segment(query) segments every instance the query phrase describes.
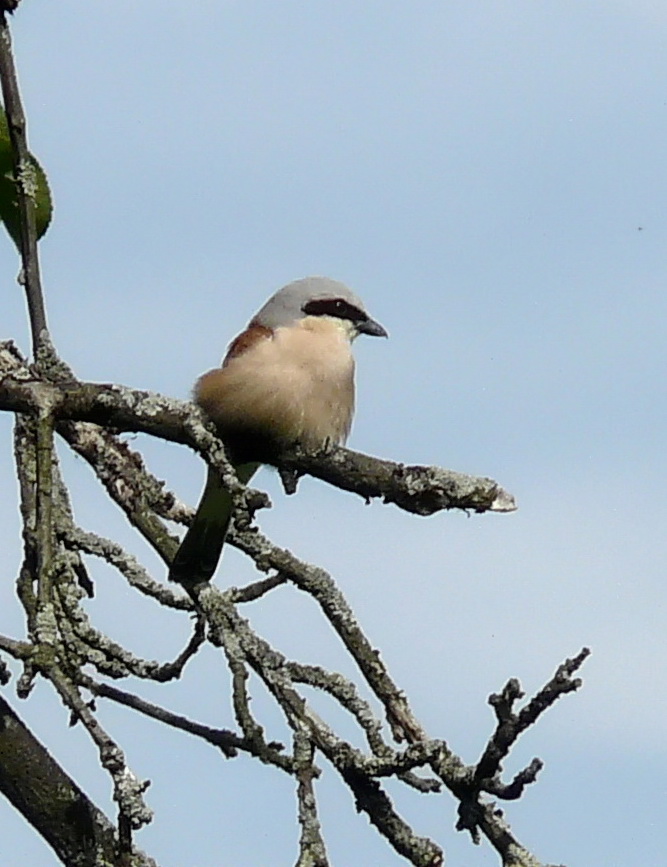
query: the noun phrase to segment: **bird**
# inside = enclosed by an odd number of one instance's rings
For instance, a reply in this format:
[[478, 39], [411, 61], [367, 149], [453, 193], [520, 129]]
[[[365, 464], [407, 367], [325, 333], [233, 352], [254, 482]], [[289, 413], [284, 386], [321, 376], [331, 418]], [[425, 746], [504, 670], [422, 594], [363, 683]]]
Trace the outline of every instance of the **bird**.
[[[355, 409], [354, 360], [350, 345], [358, 335], [388, 337], [386, 329], [369, 316], [361, 299], [343, 283], [326, 277], [312, 276], [290, 282], [272, 295], [231, 343], [220, 366], [204, 374], [196, 381], [193, 392], [195, 402], [214, 425], [240, 481], [246, 485], [262, 463], [269, 463], [283, 448], [298, 445], [308, 451], [346, 443]], [[188, 587], [211, 580], [216, 570], [233, 513], [232, 499], [217, 470], [209, 466], [206, 484], [193, 520], [171, 564], [168, 579]]]

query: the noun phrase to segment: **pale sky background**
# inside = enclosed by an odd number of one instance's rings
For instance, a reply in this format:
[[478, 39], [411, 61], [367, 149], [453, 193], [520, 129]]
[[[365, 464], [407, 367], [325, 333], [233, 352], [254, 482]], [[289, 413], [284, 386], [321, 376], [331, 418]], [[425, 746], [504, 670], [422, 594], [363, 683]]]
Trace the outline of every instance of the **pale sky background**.
[[[59, 351], [83, 379], [118, 382], [185, 398], [196, 375], [218, 363], [226, 345], [270, 293], [289, 280], [316, 272], [349, 282], [391, 334], [390, 341], [358, 341], [358, 410], [350, 446], [375, 455], [492, 476], [516, 495], [521, 510], [510, 516], [445, 514], [424, 520], [305, 479], [296, 497], [286, 498], [268, 471], [257, 478], [275, 503], [259, 520], [273, 540], [330, 569], [432, 737], [442, 737], [467, 761], [476, 761], [494, 724], [485, 699], [514, 675], [532, 692], [585, 644], [592, 648], [581, 692], [562, 699], [522, 741], [508, 764], [506, 778], [537, 754], [546, 761], [539, 782], [505, 810], [516, 835], [543, 861], [577, 867], [665, 866], [667, 676], [665, 541], [665, 244], [667, 240], [667, 6], [648, 0], [453, 2], [225, 2], [24, 0], [12, 23], [32, 148], [48, 171], [56, 203], [54, 222], [41, 248], [51, 329]], [[158, 816], [136, 841], [164, 867], [250, 867], [294, 864], [297, 848], [293, 784], [282, 774], [242, 758], [228, 763], [205, 745], [100, 701], [101, 720], [123, 746], [133, 771], [153, 781], [146, 797]], [[173, 659], [187, 638], [189, 619], [162, 611], [127, 589], [111, 570], [94, 565], [98, 598], [86, 606], [94, 623], [148, 658]], [[27, 703], [15, 698], [15, 681], [3, 692], [97, 804], [110, 811], [110, 785], [87, 738], [42, 681]], [[243, 611], [260, 631], [295, 658], [352, 672], [333, 634], [306, 598], [287, 588]], [[322, 759], [321, 816], [333, 864], [345, 867], [405, 864], [375, 833]], [[160, 703], [211, 725], [232, 726], [228, 677], [212, 649], [188, 669], [185, 683], [139, 690]], [[8, 417], [0, 419], [1, 632], [21, 637], [25, 627], [12, 592], [21, 554]], [[497, 865], [496, 853], [455, 832], [456, 804], [450, 797], [407, 794], [397, 801], [418, 830], [443, 844], [450, 867]], [[166, 573], [103, 495], [81, 461], [65, 457], [78, 522], [128, 545], [161, 579]], [[0, 804], [0, 860], [4, 867], [50, 867], [58, 862], [41, 840], [5, 802]], [[154, 470], [193, 504], [200, 493], [203, 465], [184, 449], [138, 440]], [[29, 349], [15, 250], [1, 238], [0, 334]], [[250, 581], [253, 569], [231, 551], [216, 579], [221, 585]], [[279, 716], [258, 690], [254, 706], [271, 737], [287, 736]]]

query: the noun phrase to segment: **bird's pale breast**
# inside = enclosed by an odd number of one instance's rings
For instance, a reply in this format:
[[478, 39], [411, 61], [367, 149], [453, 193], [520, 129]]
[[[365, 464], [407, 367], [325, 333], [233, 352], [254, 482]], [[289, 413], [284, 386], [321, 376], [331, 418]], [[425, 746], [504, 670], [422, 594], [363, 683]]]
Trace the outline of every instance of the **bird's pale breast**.
[[354, 408], [354, 363], [349, 339], [343, 328], [327, 319], [306, 317], [291, 327], [276, 328], [271, 335], [264, 335], [227, 359], [223, 367], [209, 372], [200, 378], [195, 388], [195, 400], [219, 427], [223, 436], [226, 431], [252, 430], [277, 441], [298, 442], [309, 448], [318, 448], [327, 441], [343, 443], [349, 434]]

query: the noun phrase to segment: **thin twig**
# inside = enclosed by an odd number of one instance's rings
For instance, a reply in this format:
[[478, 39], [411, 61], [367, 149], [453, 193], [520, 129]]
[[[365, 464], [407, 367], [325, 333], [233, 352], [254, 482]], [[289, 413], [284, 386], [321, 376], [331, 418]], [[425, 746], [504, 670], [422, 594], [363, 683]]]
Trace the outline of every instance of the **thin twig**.
[[[228, 594], [221, 593], [211, 586], [193, 589], [197, 602], [207, 617], [212, 642], [224, 648], [238, 666], [245, 659], [275, 698], [292, 730], [300, 733], [305, 726], [313, 743], [327, 758], [352, 790], [359, 810], [365, 811], [372, 822], [395, 849], [417, 867], [441, 867], [444, 858], [440, 847], [430, 839], [418, 836], [393, 807], [391, 800], [379, 783], [368, 772], [364, 755], [337, 736], [313, 711], [295, 688], [288, 674], [288, 661], [265, 641], [254, 633], [246, 621], [239, 616]], [[373, 757], [369, 760], [374, 766], [383, 764], [382, 760]], [[422, 765], [425, 759], [421, 754], [417, 761]]]
[[314, 749], [305, 726], [302, 731], [296, 732], [294, 736], [294, 757], [297, 781], [298, 818], [301, 829], [299, 856], [295, 867], [330, 867], [318, 814], [313, 780], [319, 774], [314, 764]]
[[293, 760], [279, 751], [278, 745], [262, 743], [259, 751], [256, 743], [241, 737], [226, 729], [215, 729], [196, 722], [151, 703], [140, 697], [107, 684], [97, 682], [87, 676], [82, 676], [81, 683], [95, 695], [106, 698], [133, 709], [147, 716], [180, 730], [201, 738], [221, 750], [227, 758], [233, 758], [237, 751], [244, 751], [255, 756], [265, 763], [274, 765], [287, 773], [293, 773]]
[[126, 833], [129, 828], [138, 829], [152, 821], [153, 813], [143, 800], [143, 794], [151, 782], [139, 780], [130, 769], [121, 748], [103, 728], [88, 704], [83, 698], [69, 676], [57, 664], [52, 664], [43, 672], [53, 684], [63, 701], [77, 719], [81, 722], [98, 749], [101, 763], [110, 775], [114, 784], [114, 800], [119, 804], [119, 817], [123, 818], [121, 830]]
[[24, 282], [31, 328], [33, 355], [37, 354], [45, 332], [49, 333], [41, 283], [37, 241], [34, 194], [27, 179], [35, 175], [28, 146], [26, 117], [23, 109], [13, 57], [11, 36], [6, 16], [0, 13], [0, 81], [12, 148], [14, 174], [16, 181], [21, 233], [21, 253]]
[[[581, 679], [571, 677], [581, 666], [590, 653], [589, 648], [583, 648], [577, 656], [562, 663], [553, 676], [519, 713], [513, 713], [513, 705], [524, 695], [519, 682], [514, 678], [510, 679], [500, 693], [491, 695], [488, 700], [496, 712], [497, 726], [478, 763], [475, 772], [475, 782], [480, 783], [487, 778], [494, 778], [502, 768], [502, 762], [521, 734], [538, 719], [543, 712], [562, 696], [581, 687]], [[527, 782], [533, 781], [525, 770]], [[497, 780], [494, 785], [498, 794]]]
[[324, 570], [301, 561], [290, 552], [273, 545], [259, 532], [247, 532], [234, 536], [238, 546], [250, 555], [260, 568], [273, 568], [314, 598], [356, 662], [372, 690], [384, 705], [387, 718], [395, 738], [400, 741], [405, 740], [411, 743], [425, 739], [426, 735], [411, 710], [403, 693], [392, 680], [377, 651], [373, 648], [361, 629], [348, 603], [328, 573]]

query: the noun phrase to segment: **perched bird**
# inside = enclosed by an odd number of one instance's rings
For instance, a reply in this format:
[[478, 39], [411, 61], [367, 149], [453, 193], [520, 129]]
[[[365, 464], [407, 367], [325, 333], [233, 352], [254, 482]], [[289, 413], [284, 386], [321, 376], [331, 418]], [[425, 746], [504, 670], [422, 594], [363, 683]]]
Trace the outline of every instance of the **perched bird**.
[[[360, 334], [387, 337], [385, 329], [368, 315], [361, 300], [345, 284], [323, 277], [309, 277], [288, 284], [273, 295], [252, 319], [246, 329], [232, 341], [221, 366], [203, 374], [194, 387], [194, 401], [215, 424], [240, 481], [247, 483], [261, 463], [266, 462], [283, 447], [298, 444], [309, 450], [346, 442], [354, 411], [354, 362], [350, 344]], [[213, 578], [232, 515], [232, 500], [217, 471], [209, 467], [206, 485], [193, 521], [171, 565], [169, 579], [189, 586]]]

